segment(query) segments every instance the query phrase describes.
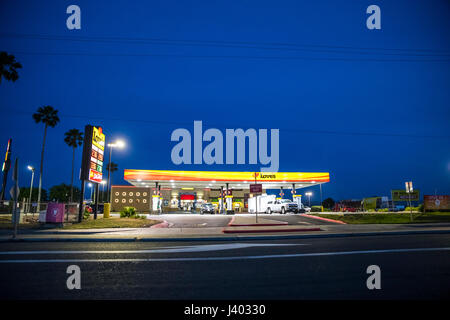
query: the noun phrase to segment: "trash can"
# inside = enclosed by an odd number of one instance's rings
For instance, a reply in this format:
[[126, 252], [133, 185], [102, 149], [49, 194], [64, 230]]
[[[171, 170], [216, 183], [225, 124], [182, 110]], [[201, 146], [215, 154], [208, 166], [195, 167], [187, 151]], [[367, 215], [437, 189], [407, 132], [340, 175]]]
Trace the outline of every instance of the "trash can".
[[65, 204], [63, 203], [48, 203], [46, 214], [46, 220], [45, 218], [46, 223], [63, 223], [64, 219], [65, 208]]
[[110, 216], [110, 203], [104, 203], [103, 212], [103, 218], [109, 218]]

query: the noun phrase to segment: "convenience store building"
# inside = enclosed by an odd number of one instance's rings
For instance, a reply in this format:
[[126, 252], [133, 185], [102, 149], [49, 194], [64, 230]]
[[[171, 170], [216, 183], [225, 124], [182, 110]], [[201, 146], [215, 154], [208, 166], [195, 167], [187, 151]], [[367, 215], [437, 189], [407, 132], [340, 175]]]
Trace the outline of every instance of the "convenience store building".
[[119, 211], [126, 206], [133, 206], [140, 212], [194, 211], [200, 207], [202, 203], [209, 202], [222, 211], [247, 212], [248, 198], [255, 196], [250, 190], [250, 184], [261, 184], [263, 194], [269, 189], [280, 189], [279, 195], [280, 199], [288, 192], [295, 196], [300, 196], [297, 190], [329, 182], [329, 173], [319, 172], [308, 173], [304, 172], [236, 172], [214, 171], [184, 171], [162, 170], [144, 170], [124, 169], [124, 179], [131, 185], [121, 186], [111, 186], [111, 201], [112, 211]]

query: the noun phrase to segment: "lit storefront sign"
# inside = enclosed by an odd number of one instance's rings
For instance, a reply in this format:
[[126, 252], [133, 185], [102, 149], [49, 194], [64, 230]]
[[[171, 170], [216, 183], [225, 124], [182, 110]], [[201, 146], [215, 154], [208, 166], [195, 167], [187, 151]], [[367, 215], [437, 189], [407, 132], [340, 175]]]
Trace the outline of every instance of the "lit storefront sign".
[[[172, 180], [177, 181], [209, 182], [214, 181], [219, 181], [234, 182], [255, 181], [255, 172], [234, 172], [212, 171], [181, 171], [159, 170], [139, 170], [125, 169], [124, 176], [125, 180], [135, 180], [139, 179], [153, 181], [168, 181]], [[329, 182], [330, 178], [328, 173], [316, 173], [294, 172], [275, 172], [277, 173], [262, 172], [264, 173], [256, 172], [256, 180], [259, 182], [310, 182], [314, 183], [318, 182]]]
[[85, 127], [85, 136], [83, 153], [82, 168], [81, 179], [89, 181], [95, 183], [99, 183], [102, 181], [102, 177], [104, 162], [105, 136], [102, 131], [102, 127], [95, 127], [89, 125]]

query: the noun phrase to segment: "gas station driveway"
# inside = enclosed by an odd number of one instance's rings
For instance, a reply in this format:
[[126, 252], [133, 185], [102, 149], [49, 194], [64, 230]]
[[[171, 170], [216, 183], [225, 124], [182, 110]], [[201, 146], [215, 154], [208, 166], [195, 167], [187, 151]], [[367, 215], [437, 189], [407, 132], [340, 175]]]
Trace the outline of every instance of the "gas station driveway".
[[188, 213], [181, 213], [177, 214], [171, 213], [170, 214], [148, 215], [147, 214], [147, 218], [157, 220], [162, 220], [167, 222], [169, 228], [188, 228], [221, 227], [226, 227], [233, 217], [230, 215], [204, 215]]
[[[233, 220], [237, 219], [246, 221], [249, 223], [254, 223], [255, 218], [255, 214], [238, 214], [234, 215], [214, 214], [207, 214], [199, 215], [201, 214], [186, 213], [182, 211], [176, 214], [173, 213], [156, 215], [148, 215], [148, 219], [163, 220], [167, 222], [169, 228], [197, 228], [220, 227], [226, 227]], [[258, 214], [258, 219], [277, 221], [275, 222], [285, 223], [288, 225], [306, 225], [310, 226], [317, 225], [333, 225], [336, 223], [313, 219], [301, 214]]]

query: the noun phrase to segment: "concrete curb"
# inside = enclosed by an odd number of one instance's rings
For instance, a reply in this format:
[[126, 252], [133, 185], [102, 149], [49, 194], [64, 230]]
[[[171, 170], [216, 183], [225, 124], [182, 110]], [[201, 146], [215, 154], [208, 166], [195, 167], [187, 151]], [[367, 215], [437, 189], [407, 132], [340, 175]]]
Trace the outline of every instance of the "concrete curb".
[[304, 216], [309, 218], [314, 219], [330, 222], [341, 224], [348, 224], [342, 221], [331, 219], [321, 217], [313, 216], [312, 216], [305, 214]]
[[232, 225], [235, 220], [235, 217], [234, 215], [228, 224], [228, 226], [231, 226], [231, 223]]
[[38, 238], [0, 239], [0, 243], [36, 242], [167, 242], [212, 241], [236, 241], [259, 240], [275, 240], [298, 239], [326, 238], [343, 237], [381, 236], [384, 235], [389, 236], [419, 234], [450, 234], [450, 230], [422, 230], [418, 231], [387, 231], [383, 232], [377, 231], [373, 232], [351, 233], [337, 233], [319, 234], [269, 235], [247, 236], [241, 236], [237, 235], [233, 236], [217, 236], [168, 238], [140, 238], [136, 237], [130, 238]]
[[229, 227], [241, 227], [258, 226], [286, 226], [289, 224], [287, 223], [272, 223], [262, 224], [258, 224], [254, 223], [256, 224], [228, 224]]
[[149, 228], [168, 228], [169, 226], [169, 225], [168, 221], [164, 220], [164, 221], [158, 224], [153, 225]]
[[[262, 229], [264, 230], [259, 229], [239, 230], [227, 230], [225, 229], [221, 232], [226, 233], [268, 233], [289, 232], [300, 232], [317, 231], [321, 231], [321, 229], [319, 228], [299, 228], [295, 229]], [[275, 225], [278, 226], [280, 225]]]

